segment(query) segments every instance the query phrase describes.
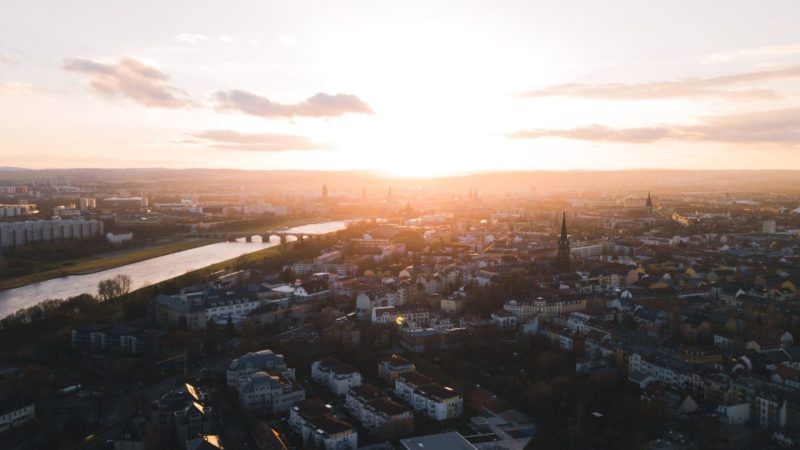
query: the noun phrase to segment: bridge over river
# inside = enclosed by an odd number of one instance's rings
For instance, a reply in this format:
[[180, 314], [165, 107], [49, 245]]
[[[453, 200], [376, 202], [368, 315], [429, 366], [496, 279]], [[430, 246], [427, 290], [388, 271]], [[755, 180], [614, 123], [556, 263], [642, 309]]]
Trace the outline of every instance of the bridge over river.
[[206, 232], [192, 233], [191, 237], [226, 240], [229, 242], [254, 242], [258, 240], [263, 243], [267, 243], [272, 242], [273, 238], [277, 238], [282, 244], [287, 242], [296, 241], [302, 242], [308, 240], [318, 237], [336, 233], [335, 231], [324, 233], [307, 233], [292, 231], [281, 230], [279, 231], [273, 231], [253, 233], [239, 231], [239, 232], [234, 231]]
[[[213, 230], [199, 231], [193, 232], [187, 236], [191, 237], [224, 240], [230, 242], [246, 242], [277, 243], [278, 241], [282, 244], [288, 242], [297, 241], [301, 242], [337, 233], [346, 227], [347, 222], [378, 223], [380, 218], [371, 218], [351, 219], [343, 221], [304, 225], [290, 228], [282, 228], [266, 231], [226, 231], [222, 230], [218, 231]], [[333, 230], [329, 224], [340, 224]]]

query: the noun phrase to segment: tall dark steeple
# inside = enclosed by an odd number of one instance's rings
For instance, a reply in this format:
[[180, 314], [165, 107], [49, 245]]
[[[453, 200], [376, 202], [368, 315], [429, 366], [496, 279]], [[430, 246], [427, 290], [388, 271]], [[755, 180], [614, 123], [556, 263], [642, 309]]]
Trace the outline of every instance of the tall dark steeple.
[[556, 259], [556, 265], [558, 269], [565, 272], [570, 270], [570, 245], [566, 225], [566, 212], [563, 212], [562, 217], [561, 233], [558, 242], [558, 249]]
[[652, 209], [653, 207], [651, 195], [649, 191], [648, 190], [648, 195], [646, 201], [646, 205], [647, 213], [650, 214], [652, 213]]

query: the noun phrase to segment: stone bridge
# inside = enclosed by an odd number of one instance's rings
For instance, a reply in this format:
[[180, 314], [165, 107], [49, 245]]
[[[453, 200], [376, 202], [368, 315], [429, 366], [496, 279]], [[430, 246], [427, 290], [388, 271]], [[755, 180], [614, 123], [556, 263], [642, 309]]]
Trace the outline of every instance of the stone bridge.
[[301, 242], [312, 239], [316, 236], [322, 236], [333, 233], [316, 234], [302, 233], [287, 231], [273, 231], [256, 233], [236, 232], [224, 232], [209, 232], [193, 233], [192, 236], [201, 238], [224, 239], [230, 242], [235, 242], [244, 240], [244, 242], [253, 242], [259, 240], [263, 243], [269, 243], [273, 237], [279, 238], [281, 245], [287, 242], [296, 241]]

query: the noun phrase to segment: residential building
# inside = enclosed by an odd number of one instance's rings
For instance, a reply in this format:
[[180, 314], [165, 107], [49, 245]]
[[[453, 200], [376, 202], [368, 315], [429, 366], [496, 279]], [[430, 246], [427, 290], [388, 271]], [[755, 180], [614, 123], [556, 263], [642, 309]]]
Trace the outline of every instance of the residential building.
[[4, 432], [12, 428], [17, 427], [35, 418], [35, 403], [24, 403], [10, 404], [2, 405], [4, 406], [0, 410], [0, 433]]
[[323, 385], [330, 391], [338, 396], [345, 396], [352, 387], [360, 385], [362, 381], [361, 375], [355, 367], [344, 363], [335, 358], [329, 357], [313, 362], [311, 368], [311, 375], [314, 380]]
[[290, 378], [282, 373], [258, 371], [251, 374], [240, 381], [238, 388], [239, 397], [242, 407], [250, 411], [263, 411], [272, 413], [288, 411], [292, 404], [305, 399], [305, 390]]
[[284, 361], [284, 356], [280, 354], [276, 354], [271, 350], [265, 349], [255, 352], [248, 353], [231, 361], [226, 372], [227, 385], [233, 387], [238, 386], [241, 380], [256, 372], [263, 371], [271, 371], [286, 374], [288, 378], [294, 379], [294, 369], [289, 368]]
[[393, 353], [390, 357], [386, 357], [381, 360], [378, 365], [378, 376], [389, 384], [393, 386], [397, 377], [401, 374], [415, 370], [415, 365], [410, 361]]
[[163, 441], [176, 441], [180, 447], [185, 448], [187, 441], [203, 434], [210, 434], [214, 432], [215, 424], [214, 416], [211, 408], [206, 405], [205, 395], [194, 386], [186, 383], [171, 391], [152, 404], [150, 410], [153, 422], [157, 424], [157, 429], [159, 433], [159, 438]]
[[307, 447], [320, 448], [327, 450], [355, 450], [357, 446], [357, 432], [350, 424], [335, 417], [331, 413], [331, 408], [318, 399], [314, 399], [297, 403], [290, 408], [289, 424], [292, 429], [302, 437], [303, 445]]

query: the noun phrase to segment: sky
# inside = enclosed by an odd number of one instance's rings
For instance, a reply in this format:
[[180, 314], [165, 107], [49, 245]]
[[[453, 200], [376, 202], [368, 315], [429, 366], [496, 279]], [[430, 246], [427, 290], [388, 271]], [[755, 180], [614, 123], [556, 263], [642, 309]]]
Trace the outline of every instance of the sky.
[[6, 1], [0, 7], [0, 166], [39, 168], [109, 167], [230, 168], [269, 170], [375, 170], [401, 176], [432, 176], [495, 170], [543, 170], [663, 168], [700, 169], [800, 169], [800, 3], [795, 0], [760, 2], [732, 0], [497, 1], [276, 1], [256, 0], [204, 1]]

